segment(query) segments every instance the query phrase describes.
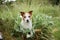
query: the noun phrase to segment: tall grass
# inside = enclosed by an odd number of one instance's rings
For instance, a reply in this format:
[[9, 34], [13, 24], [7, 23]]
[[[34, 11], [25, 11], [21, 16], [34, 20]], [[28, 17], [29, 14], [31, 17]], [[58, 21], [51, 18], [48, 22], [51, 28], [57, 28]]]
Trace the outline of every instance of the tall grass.
[[[60, 26], [59, 20], [60, 21], [60, 7], [59, 6], [53, 6], [50, 4], [48, 2], [47, 0], [44, 1], [44, 0], [32, 0], [30, 1], [30, 0], [19, 0], [15, 3], [10, 5], [2, 5], [0, 6], [0, 19], [2, 19], [3, 21], [0, 20], [1, 22], [0, 23], [3, 24], [3, 29], [2, 26], [0, 25], [2, 29], [1, 30], [3, 30], [4, 33], [4, 29], [6, 29], [8, 33], [11, 33], [12, 31], [11, 30], [15, 29], [16, 30], [18, 31], [18, 27], [20, 25], [20, 22], [21, 22], [20, 13], [21, 11], [27, 12], [31, 10], [33, 10], [32, 21], [33, 21], [33, 26], [34, 26], [34, 28], [41, 28], [41, 26], [44, 26], [50, 28], [54, 30], [55, 28], [59, 30], [56, 32], [54, 31], [54, 33], [56, 40], [59, 40], [60, 37], [59, 36], [60, 34], [59, 34], [59, 31], [60, 31], [59, 29], [60, 28], [59, 26]], [[50, 23], [55, 24], [51, 26], [51, 24]], [[59, 17], [58, 19], [57, 17]], [[2, 21], [3, 23], [1, 23]], [[20, 2], [18, 3], [18, 2]], [[10, 32], [9, 32], [10, 31]], [[57, 33], [57, 34], [56, 34]], [[5, 35], [5, 34], [4, 35]]]

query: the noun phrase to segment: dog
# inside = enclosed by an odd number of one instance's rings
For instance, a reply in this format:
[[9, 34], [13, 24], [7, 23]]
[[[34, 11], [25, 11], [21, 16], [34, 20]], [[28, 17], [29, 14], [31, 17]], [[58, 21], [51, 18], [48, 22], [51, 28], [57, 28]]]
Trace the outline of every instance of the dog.
[[[25, 13], [26, 12], [21, 12], [20, 11], [22, 20], [20, 26], [21, 26], [20, 29], [23, 33], [26, 33], [26, 38], [32, 37], [33, 36], [33, 32], [32, 21], [32, 11], [27, 12]], [[27, 30], [28, 32], [26, 32]], [[29, 30], [30, 31], [28, 31], [28, 30]]]

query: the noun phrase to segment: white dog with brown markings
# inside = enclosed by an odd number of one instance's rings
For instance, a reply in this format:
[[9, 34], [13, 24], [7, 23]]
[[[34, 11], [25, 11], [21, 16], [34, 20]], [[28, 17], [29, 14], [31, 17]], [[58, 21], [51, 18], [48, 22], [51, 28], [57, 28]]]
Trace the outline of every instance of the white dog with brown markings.
[[21, 26], [20, 28], [23, 33], [27, 31], [25, 30], [29, 30], [30, 31], [26, 34], [26, 38], [32, 37], [33, 35], [33, 31], [32, 22], [31, 18], [32, 20], [32, 11], [27, 12], [26, 13], [24, 12], [20, 12], [22, 17]]

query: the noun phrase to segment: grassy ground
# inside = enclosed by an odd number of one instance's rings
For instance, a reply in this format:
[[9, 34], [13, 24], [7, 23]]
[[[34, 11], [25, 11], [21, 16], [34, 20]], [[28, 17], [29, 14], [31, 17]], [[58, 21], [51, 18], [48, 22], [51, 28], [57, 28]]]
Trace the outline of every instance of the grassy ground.
[[[3, 30], [6, 30], [6, 32], [9, 31], [9, 34], [11, 31], [8, 30], [14, 27], [14, 26], [13, 26], [15, 22], [15, 20], [18, 19], [19, 16], [21, 11], [27, 12], [31, 10], [33, 10], [33, 17], [38, 16], [39, 15], [39, 17], [37, 19], [39, 19], [41, 16], [42, 15], [43, 20], [45, 20], [44, 17], [46, 17], [48, 15], [49, 17], [52, 17], [51, 19], [53, 20], [54, 24], [52, 27], [53, 30], [52, 30], [53, 34], [54, 35], [56, 40], [60, 40], [60, 36], [59, 35], [60, 35], [59, 31], [60, 32], [60, 5], [57, 6], [53, 6], [46, 1], [40, 0], [40, 1], [38, 0], [36, 1], [36, 0], [33, 0], [30, 2], [30, 0], [29, 1], [26, 0], [26, 1], [23, 0], [23, 1], [21, 0], [20, 1], [19, 0], [16, 3], [9, 5], [7, 4], [7, 5], [0, 5], [0, 18], [2, 18], [3, 20], [5, 20], [4, 22], [1, 23], [5, 25], [3, 26]], [[16, 22], [16, 23], [18, 23], [18, 26], [20, 21], [18, 20], [19, 22]], [[8, 20], [6, 21], [6, 20]], [[5, 23], [7, 23], [5, 24]], [[48, 3], [48, 4], [47, 4]], [[34, 20], [34, 19], [33, 19]], [[47, 19], [48, 20], [48, 19]], [[12, 23], [13, 23], [13, 24]], [[1, 26], [2, 27], [2, 26]], [[8, 27], [7, 26], [8, 26]], [[51, 26], [50, 26], [51, 27]], [[6, 27], [7, 27], [7, 28]], [[4, 29], [5, 28], [5, 29]], [[2, 29], [1, 30], [2, 30]]]

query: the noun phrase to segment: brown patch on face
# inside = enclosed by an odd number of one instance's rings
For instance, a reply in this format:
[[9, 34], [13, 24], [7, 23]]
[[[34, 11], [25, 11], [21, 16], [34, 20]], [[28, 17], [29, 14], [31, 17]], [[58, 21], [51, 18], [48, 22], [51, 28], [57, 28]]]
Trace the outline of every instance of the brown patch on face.
[[29, 15], [28, 18], [32, 19], [32, 17], [33, 16]]
[[29, 18], [32, 19], [32, 16]]
[[23, 19], [24, 20], [25, 16], [24, 18], [25, 12], [20, 12]]
[[24, 12], [20, 12], [21, 14], [22, 17], [25, 13]]
[[29, 11], [28, 13], [30, 14], [30, 19], [32, 19], [32, 16], [31, 18], [32, 14], [33, 11]]
[[23, 15], [23, 20], [27, 17]]

